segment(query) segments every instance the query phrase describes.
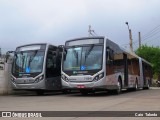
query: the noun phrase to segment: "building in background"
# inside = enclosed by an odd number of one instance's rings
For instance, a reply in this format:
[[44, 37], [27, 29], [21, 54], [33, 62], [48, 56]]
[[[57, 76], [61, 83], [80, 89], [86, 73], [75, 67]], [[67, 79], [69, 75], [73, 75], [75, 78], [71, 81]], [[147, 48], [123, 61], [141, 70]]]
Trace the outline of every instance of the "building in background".
[[10, 81], [11, 72], [12, 60], [13, 57], [11, 56], [9, 56], [7, 62], [5, 58], [6, 58], [6, 55], [1, 55], [0, 60], [0, 94], [8, 94], [12, 93]]

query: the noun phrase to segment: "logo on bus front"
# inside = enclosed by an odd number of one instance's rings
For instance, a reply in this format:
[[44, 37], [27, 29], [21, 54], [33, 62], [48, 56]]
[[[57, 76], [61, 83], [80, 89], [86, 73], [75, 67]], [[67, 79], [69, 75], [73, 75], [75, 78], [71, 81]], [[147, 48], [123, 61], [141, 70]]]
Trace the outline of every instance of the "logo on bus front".
[[88, 73], [88, 71], [73, 71], [73, 74], [84, 74]]
[[81, 68], [81, 70], [85, 70], [86, 68], [86, 67], [82, 65]]
[[30, 73], [30, 67], [27, 67], [26, 69], [26, 73]]

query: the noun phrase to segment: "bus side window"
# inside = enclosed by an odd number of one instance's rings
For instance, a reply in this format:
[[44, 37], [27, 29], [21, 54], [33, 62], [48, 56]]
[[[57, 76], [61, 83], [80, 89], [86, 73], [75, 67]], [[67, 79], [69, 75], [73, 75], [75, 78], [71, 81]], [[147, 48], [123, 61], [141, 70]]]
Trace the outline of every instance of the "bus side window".
[[106, 50], [106, 58], [107, 62], [105, 62], [109, 65], [113, 65], [114, 57], [114, 51], [112, 49], [108, 48]]

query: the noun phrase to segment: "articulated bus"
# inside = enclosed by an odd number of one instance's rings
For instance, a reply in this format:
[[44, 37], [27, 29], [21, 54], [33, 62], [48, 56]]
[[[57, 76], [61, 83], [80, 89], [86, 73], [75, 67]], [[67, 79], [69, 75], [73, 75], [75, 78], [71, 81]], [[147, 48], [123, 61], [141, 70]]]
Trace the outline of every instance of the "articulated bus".
[[36, 91], [39, 95], [44, 93], [45, 90], [60, 90], [62, 89], [61, 80], [61, 54], [63, 50], [63, 49], [53, 45], [46, 43], [39, 43], [35, 44], [30, 44], [17, 47], [14, 53], [14, 57], [13, 62], [11, 74], [11, 84], [14, 90], [29, 90]]
[[83, 94], [88, 94], [89, 92], [103, 90], [115, 93], [117, 94], [121, 93], [122, 89], [132, 89], [136, 90], [140, 88], [149, 89], [151, 83], [152, 77], [152, 73], [151, 64], [145, 60], [136, 55], [136, 54], [128, 52], [115, 43], [108, 39], [104, 37], [86, 37], [84, 38], [80, 38], [67, 41], [66, 41], [63, 54], [62, 62], [61, 77], [62, 85], [63, 89], [78, 89]]

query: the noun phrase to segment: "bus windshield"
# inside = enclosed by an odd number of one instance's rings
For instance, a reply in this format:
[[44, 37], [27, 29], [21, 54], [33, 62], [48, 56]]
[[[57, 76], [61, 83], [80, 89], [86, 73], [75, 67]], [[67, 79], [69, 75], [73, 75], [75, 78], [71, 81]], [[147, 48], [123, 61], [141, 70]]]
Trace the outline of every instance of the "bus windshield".
[[13, 65], [12, 69], [12, 73], [15, 74], [23, 74], [28, 73], [26, 74], [38, 73], [42, 72], [43, 67], [44, 55], [44, 51], [33, 50], [31, 51], [21, 51], [17, 53], [15, 53]]
[[66, 60], [65, 58], [63, 65], [63, 70], [65, 71], [82, 70], [97, 70], [102, 69], [103, 47], [102, 45], [98, 45], [93, 44], [85, 46], [72, 47], [68, 48], [66, 54], [67, 52], [66, 56]]

